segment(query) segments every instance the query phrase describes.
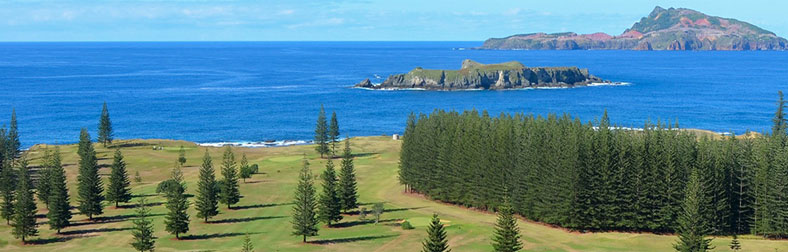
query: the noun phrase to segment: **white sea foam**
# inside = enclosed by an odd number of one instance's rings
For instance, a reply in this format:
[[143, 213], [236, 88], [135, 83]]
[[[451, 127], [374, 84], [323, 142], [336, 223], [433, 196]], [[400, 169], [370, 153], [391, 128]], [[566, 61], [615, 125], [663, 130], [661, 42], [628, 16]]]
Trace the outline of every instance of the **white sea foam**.
[[273, 147], [280, 147], [298, 145], [302, 145], [311, 144], [313, 141], [301, 140], [281, 140], [279, 141], [273, 141], [251, 142], [246, 141], [236, 142], [214, 142], [198, 143], [199, 146], [212, 147], [234, 146], [237, 147], [258, 148]]
[[[625, 127], [617, 126], [619, 127], [613, 126], [609, 126], [611, 127], [607, 127], [611, 130], [615, 130], [634, 131], [644, 131], [644, 128], [629, 127]], [[729, 132], [722, 132], [708, 131], [710, 132], [721, 135], [725, 136], [729, 136], [732, 134]], [[667, 130], [687, 130], [690, 128], [671, 128]], [[594, 126], [592, 127], [594, 130], [598, 130], [599, 128], [598, 126]], [[648, 129], [654, 130], [658, 129], [657, 128], [657, 127], [651, 127]], [[665, 129], [667, 128], [662, 128]]]
[[[581, 85], [572, 87], [568, 86], [542, 87], [528, 87], [522, 88], [500, 89], [489, 89], [492, 91], [509, 91], [524, 90], [547, 89], [561, 89], [578, 88], [587, 87], [610, 86], [627, 86], [632, 84], [628, 82], [612, 82], [610, 83], [591, 83], [587, 85]], [[482, 88], [466, 89], [441, 90], [437, 89], [435, 90], [431, 89], [419, 88], [376, 88], [356, 87], [352, 87], [355, 88], [367, 90], [382, 91], [447, 91], [451, 92], [466, 91], [482, 91], [487, 90]], [[371, 83], [376, 87], [382, 83]]]
[[237, 87], [225, 87], [219, 86], [213, 87], [207, 86], [209, 87], [201, 87], [197, 90], [208, 91], [223, 91], [227, 92], [236, 91], [258, 91], [273, 90], [296, 89], [301, 86], [295, 85], [281, 85], [279, 86], [259, 86]]
[[612, 82], [610, 83], [591, 83], [586, 86], [592, 87], [599, 86], [627, 86], [632, 84], [628, 82]]

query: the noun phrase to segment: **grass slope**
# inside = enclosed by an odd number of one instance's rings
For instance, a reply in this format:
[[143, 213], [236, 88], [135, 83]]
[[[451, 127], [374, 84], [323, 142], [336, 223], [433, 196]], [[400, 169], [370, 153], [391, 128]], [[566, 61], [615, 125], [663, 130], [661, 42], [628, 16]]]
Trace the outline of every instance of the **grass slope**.
[[[380, 224], [359, 221], [358, 215], [345, 215], [340, 227], [332, 228], [320, 227], [319, 236], [310, 238], [311, 243], [302, 244], [299, 237], [291, 236], [290, 205], [303, 153], [307, 153], [314, 174], [320, 174], [326, 163], [313, 152], [313, 146], [296, 146], [277, 148], [235, 148], [236, 155], [240, 160], [241, 152], [246, 153], [251, 163], [260, 165], [260, 172], [239, 187], [243, 197], [234, 211], [221, 206], [219, 215], [210, 223], [204, 223], [195, 217], [193, 206], [189, 211], [191, 218], [190, 231], [180, 241], [164, 231], [164, 199], [154, 193], [157, 182], [167, 178], [178, 156], [178, 147], [182, 145], [187, 148], [187, 162], [184, 171], [189, 193], [195, 193], [199, 166], [204, 150], [210, 150], [217, 172], [220, 164], [221, 148], [200, 147], [188, 142], [160, 140], [140, 140], [120, 141], [114, 145], [122, 147], [130, 177], [138, 170], [143, 178], [143, 183], [133, 183], [133, 193], [139, 197], [147, 197], [152, 204], [157, 241], [156, 251], [239, 251], [242, 245], [243, 234], [249, 232], [256, 251], [418, 251], [426, 235], [425, 228], [432, 213], [437, 212], [446, 223], [452, 251], [489, 251], [495, 215], [431, 201], [420, 196], [404, 193], [396, 178], [399, 148], [399, 142], [386, 137], [354, 138], [353, 145], [361, 202], [369, 210], [375, 202], [385, 202], [385, 210]], [[76, 224], [63, 230], [64, 235], [57, 236], [45, 224], [45, 217], [38, 218], [40, 234], [35, 245], [23, 245], [11, 235], [11, 228], [4, 224], [0, 225], [0, 251], [132, 251], [130, 229], [134, 208], [114, 209], [108, 202], [104, 212], [95, 223], [88, 222], [85, 215], [75, 215], [72, 221]], [[530, 222], [520, 221], [525, 247], [528, 251], [670, 251], [676, 238], [672, 236], [631, 233], [575, 233]], [[740, 237], [744, 251], [788, 251], [788, 242], [765, 240], [750, 236]], [[76, 201], [76, 145], [61, 146], [68, 176], [72, 203]], [[113, 150], [96, 145], [102, 167], [100, 172], [106, 179]], [[713, 241], [717, 251], [727, 251], [728, 237], [718, 237]], [[36, 165], [40, 162], [41, 145], [30, 150], [31, 164]], [[400, 220], [408, 220], [417, 228], [403, 231], [399, 226]], [[47, 211], [39, 204], [39, 216]], [[164, 150], [153, 150], [153, 146], [165, 146]]]

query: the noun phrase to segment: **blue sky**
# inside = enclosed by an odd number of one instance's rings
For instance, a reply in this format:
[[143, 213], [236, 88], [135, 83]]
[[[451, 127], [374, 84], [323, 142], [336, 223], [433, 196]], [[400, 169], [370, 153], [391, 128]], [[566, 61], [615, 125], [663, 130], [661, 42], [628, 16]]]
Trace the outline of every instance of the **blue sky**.
[[752, 23], [783, 36], [788, 36], [788, 23], [784, 16], [788, 6], [788, 2], [771, 0], [659, 1], [624, 0], [595, 1], [581, 0], [488, 0], [484, 1], [372, 0], [325, 0], [321, 1], [303, 0], [192, 0], [146, 1], [94, 0], [81, 1], [69, 0], [0, 0], [0, 41], [268, 41], [385, 40], [428, 41], [433, 40], [480, 41], [490, 37], [500, 37], [518, 33], [574, 31], [580, 33], [604, 32], [616, 35], [650, 12], [655, 6], [692, 8], [711, 15], [734, 18]]

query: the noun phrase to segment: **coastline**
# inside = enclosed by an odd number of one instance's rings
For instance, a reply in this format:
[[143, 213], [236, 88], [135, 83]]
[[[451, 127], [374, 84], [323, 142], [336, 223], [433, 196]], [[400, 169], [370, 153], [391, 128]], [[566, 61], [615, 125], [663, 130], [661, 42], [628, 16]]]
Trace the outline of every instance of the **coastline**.
[[[212, 147], [216, 148], [228, 146], [246, 148], [271, 148], [308, 145], [314, 144], [312, 140], [279, 140], [257, 141], [230, 141], [208, 142], [202, 142], [174, 139], [142, 139], [136, 138], [134, 139], [118, 139], [112, 143], [121, 146], [127, 145], [132, 146], [139, 143], [153, 143], [157, 142], [166, 143], [176, 143], [186, 145], [191, 145], [203, 147]], [[705, 129], [687, 128], [682, 128], [678, 130], [690, 131], [699, 137], [708, 136], [715, 138], [720, 137], [726, 137], [732, 134], [728, 132], [719, 132]], [[35, 149], [48, 146], [56, 146], [73, 145], [78, 143], [63, 143], [53, 144], [39, 143], [23, 150]], [[391, 139], [392, 135], [395, 134], [402, 136], [402, 132], [387, 134], [351, 137], [351, 139], [356, 138], [374, 138], [383, 137]], [[644, 130], [644, 128], [630, 127], [611, 127], [611, 129], [625, 130], [639, 132]], [[743, 134], [735, 135], [736, 138], [746, 138], [761, 135], [757, 132], [749, 132], [749, 134]], [[340, 138], [339, 141], [343, 141], [348, 138]]]
[[[356, 89], [366, 90], [373, 91], [427, 91], [450, 92], [457, 92], [480, 91], [516, 91], [529, 90], [552, 89], [568, 89], [588, 87], [615, 86], [629, 86], [634, 84], [630, 82], [595, 82], [590, 84], [570, 86], [540, 87], [509, 88], [505, 89], [485, 89], [481, 88], [467, 89], [437, 89], [415, 88], [373, 88], [353, 86], [349, 88]], [[372, 83], [377, 86], [382, 83]]]

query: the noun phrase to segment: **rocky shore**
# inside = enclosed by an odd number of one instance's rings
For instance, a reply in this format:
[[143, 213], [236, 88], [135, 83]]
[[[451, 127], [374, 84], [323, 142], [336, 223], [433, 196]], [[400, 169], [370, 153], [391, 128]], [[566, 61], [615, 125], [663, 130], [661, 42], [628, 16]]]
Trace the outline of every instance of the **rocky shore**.
[[565, 88], [598, 84], [614, 84], [613, 82], [599, 78], [590, 74], [588, 70], [575, 67], [526, 67], [522, 63], [514, 61], [496, 64], [483, 64], [467, 59], [462, 62], [461, 70], [431, 70], [418, 67], [407, 73], [391, 75], [382, 83], [375, 85], [368, 78], [354, 86], [358, 88], [393, 90], [404, 89], [445, 90], [497, 90], [535, 88]]

